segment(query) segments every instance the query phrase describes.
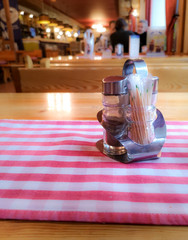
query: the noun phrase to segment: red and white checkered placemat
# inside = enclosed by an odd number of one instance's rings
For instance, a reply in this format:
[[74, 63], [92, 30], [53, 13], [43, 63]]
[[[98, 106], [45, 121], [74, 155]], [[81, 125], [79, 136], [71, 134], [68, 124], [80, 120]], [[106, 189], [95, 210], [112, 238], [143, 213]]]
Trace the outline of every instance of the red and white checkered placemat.
[[159, 160], [127, 164], [117, 162], [105, 156], [97, 150], [95, 143], [102, 138], [102, 129], [97, 121], [39, 121], [17, 120], [0, 120], [0, 219], [9, 219], [47, 220], [62, 221], [79, 221], [124, 223], [141, 224], [188, 225], [188, 122], [167, 122], [167, 139], [162, 151], [162, 156]]

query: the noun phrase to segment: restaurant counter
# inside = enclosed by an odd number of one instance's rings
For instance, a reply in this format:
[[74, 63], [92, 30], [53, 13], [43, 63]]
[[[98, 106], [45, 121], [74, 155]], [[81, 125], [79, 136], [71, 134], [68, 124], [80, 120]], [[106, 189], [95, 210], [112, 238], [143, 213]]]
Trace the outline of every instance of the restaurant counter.
[[67, 55], [67, 49], [70, 45], [69, 42], [65, 41], [51, 39], [35, 38], [32, 38], [28, 39], [23, 39], [24, 49], [27, 51], [33, 51], [39, 49], [43, 50], [42, 51], [42, 57], [49, 57], [45, 54], [47, 54], [47, 50], [53, 51], [57, 51], [58, 53], [58, 55]]

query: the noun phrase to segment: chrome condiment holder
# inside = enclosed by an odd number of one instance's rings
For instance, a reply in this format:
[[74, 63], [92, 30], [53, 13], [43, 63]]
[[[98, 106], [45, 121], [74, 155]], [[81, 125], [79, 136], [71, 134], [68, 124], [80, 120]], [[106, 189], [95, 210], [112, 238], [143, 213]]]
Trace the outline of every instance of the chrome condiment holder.
[[[96, 145], [98, 149], [106, 155], [118, 161], [125, 163], [147, 160], [156, 159], [160, 157], [160, 153], [163, 146], [165, 142], [166, 136], [166, 126], [164, 118], [161, 112], [156, 108], [156, 118], [153, 122], [154, 133], [154, 137], [153, 141], [149, 144], [143, 145], [133, 141], [128, 134], [128, 124], [125, 119], [125, 125], [121, 125], [123, 126], [122, 134], [117, 134], [116, 131], [111, 131], [110, 126], [105, 125], [103, 119], [103, 115], [105, 108], [97, 113], [97, 119], [103, 127], [104, 131], [104, 136], [110, 138], [110, 141], [115, 143], [114, 146], [110, 146], [106, 151], [105, 140], [103, 139], [99, 140]], [[134, 69], [137, 74], [144, 77], [148, 76], [148, 72], [146, 63], [140, 59], [132, 60], [130, 59], [125, 62], [123, 69], [122, 78], [117, 81], [113, 81], [113, 76], [111, 80], [108, 76], [107, 80], [103, 80], [103, 96], [115, 96], [122, 100], [122, 95], [123, 93], [124, 104], [118, 105], [118, 109], [125, 108], [129, 105], [129, 101], [127, 85], [127, 76], [133, 73]], [[111, 148], [121, 148], [120, 154], [112, 151], [113, 152], [107, 151]], [[152, 94], [155, 95], [158, 93], [154, 85]], [[107, 111], [113, 106], [107, 106]]]

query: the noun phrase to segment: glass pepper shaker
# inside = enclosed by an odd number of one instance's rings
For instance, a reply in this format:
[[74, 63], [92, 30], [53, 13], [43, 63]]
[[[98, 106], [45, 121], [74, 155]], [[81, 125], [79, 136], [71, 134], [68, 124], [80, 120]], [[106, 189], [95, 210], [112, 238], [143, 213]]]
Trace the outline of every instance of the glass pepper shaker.
[[126, 150], [122, 144], [118, 140], [124, 135], [126, 131], [125, 108], [129, 104], [129, 100], [127, 88], [126, 83], [126, 78], [121, 76], [110, 76], [103, 79], [103, 97], [102, 101], [104, 107], [102, 113], [102, 124], [104, 128], [103, 133], [103, 137], [104, 153], [108, 155], [120, 155], [125, 154]]

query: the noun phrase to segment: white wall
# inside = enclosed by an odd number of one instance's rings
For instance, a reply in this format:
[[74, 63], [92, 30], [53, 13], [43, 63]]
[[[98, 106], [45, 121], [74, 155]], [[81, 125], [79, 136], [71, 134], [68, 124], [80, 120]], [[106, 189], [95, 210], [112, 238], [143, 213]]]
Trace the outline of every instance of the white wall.
[[151, 27], [166, 27], [166, 19], [165, 4], [165, 0], [151, 0], [151, 21], [150, 23]]

